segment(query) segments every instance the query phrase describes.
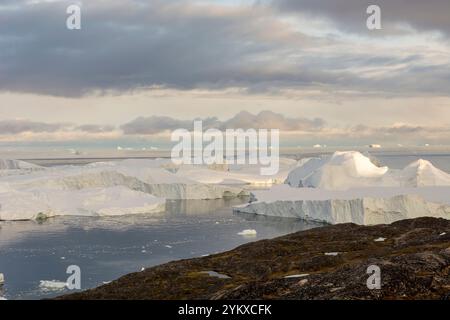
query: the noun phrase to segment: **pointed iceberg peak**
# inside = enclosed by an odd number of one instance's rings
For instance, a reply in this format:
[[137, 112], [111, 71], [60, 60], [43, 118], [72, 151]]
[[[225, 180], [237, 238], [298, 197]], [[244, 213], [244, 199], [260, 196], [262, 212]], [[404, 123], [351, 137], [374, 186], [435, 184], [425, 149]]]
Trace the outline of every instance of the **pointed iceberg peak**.
[[435, 167], [429, 160], [420, 159], [413, 162], [404, 168], [401, 175], [403, 181], [405, 186], [411, 187], [428, 186], [446, 186], [450, 185], [450, 175], [447, 173]]
[[346, 151], [344, 152], [336, 152], [332, 155], [324, 158], [313, 158], [303, 161], [302, 165], [291, 171], [286, 181], [287, 184], [296, 187], [309, 187], [329, 189], [345, 189], [362, 186], [369, 186], [375, 183], [385, 175], [388, 170], [388, 167], [379, 167], [374, 164], [369, 157], [365, 156], [357, 151]]

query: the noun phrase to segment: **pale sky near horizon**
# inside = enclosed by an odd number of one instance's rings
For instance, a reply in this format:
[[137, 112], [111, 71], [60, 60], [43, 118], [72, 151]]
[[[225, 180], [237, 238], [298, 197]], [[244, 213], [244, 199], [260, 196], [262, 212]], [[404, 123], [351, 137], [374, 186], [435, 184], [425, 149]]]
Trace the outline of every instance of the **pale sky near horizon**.
[[[0, 141], [54, 141], [150, 137], [167, 132], [194, 119], [215, 117], [218, 125], [273, 127], [290, 133], [292, 138], [312, 143], [314, 137], [325, 143], [339, 145], [343, 142], [401, 144], [450, 144], [450, 0], [379, 0], [383, 29], [370, 31], [366, 28], [366, 7], [374, 1], [348, 0], [322, 1], [306, 0], [242, 1], [148, 0], [93, 0], [89, 1], [47, 0], [4, 0], [0, 5]], [[66, 30], [66, 6], [80, 2], [82, 10], [82, 30]]]

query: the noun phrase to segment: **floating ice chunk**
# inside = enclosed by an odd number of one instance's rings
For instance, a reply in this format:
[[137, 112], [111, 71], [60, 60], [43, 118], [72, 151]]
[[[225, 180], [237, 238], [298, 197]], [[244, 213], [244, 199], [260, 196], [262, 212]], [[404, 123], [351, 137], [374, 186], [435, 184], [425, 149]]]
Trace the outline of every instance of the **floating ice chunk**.
[[3, 273], [0, 273], [0, 285], [3, 285], [5, 281], [5, 278]]
[[257, 235], [257, 231], [253, 229], [246, 229], [238, 233], [238, 235], [249, 237], [255, 237]]
[[444, 232], [439, 235], [439, 236], [443, 236], [446, 235], [446, 232]]
[[335, 256], [339, 255], [339, 252], [325, 252], [324, 255], [329, 256]]
[[209, 275], [210, 277], [214, 277], [222, 279], [230, 279], [231, 277], [227, 275], [223, 274], [213, 271], [202, 271], [199, 273], [205, 273]]
[[62, 282], [55, 280], [41, 280], [40, 283], [39, 287], [43, 290], [46, 291], [58, 291], [62, 290], [66, 288], [67, 284], [66, 282]]
[[292, 275], [289, 275], [284, 277], [285, 279], [296, 278], [300, 278], [309, 276], [309, 274], [296, 274]]
[[373, 240], [376, 242], [383, 242], [387, 239], [386, 238], [380, 237], [376, 239]]
[[165, 247], [170, 249], [173, 248], [171, 245], [165, 245]]

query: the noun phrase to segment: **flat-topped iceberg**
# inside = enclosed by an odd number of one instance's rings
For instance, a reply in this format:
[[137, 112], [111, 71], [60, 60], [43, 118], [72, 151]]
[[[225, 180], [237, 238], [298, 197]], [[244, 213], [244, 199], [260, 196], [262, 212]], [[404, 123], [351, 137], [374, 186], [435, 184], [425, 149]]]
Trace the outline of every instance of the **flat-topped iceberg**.
[[450, 219], [450, 187], [431, 187], [409, 188], [387, 187], [370, 187], [345, 190], [328, 190], [313, 188], [293, 188], [287, 185], [274, 186], [269, 190], [253, 191], [257, 201], [245, 205], [234, 207], [234, 212], [258, 214], [277, 217], [296, 218], [314, 221], [320, 221], [333, 224], [350, 222], [364, 225], [386, 223], [391, 223], [399, 220], [424, 216], [441, 217]]
[[132, 190], [123, 186], [116, 186], [105, 188], [88, 188], [76, 190], [52, 190], [46, 189], [40, 190], [36, 189], [27, 191], [22, 191], [12, 190], [0, 193], [0, 220], [29, 220], [67, 215], [84, 216], [108, 216], [132, 214], [153, 214], [165, 211], [165, 199], [156, 197], [150, 194]]
[[168, 160], [159, 160], [131, 160], [97, 163], [84, 166], [65, 166], [46, 168], [36, 171], [30, 171], [22, 174], [4, 175], [0, 177], [0, 220], [20, 220], [35, 219], [41, 216], [76, 215], [114, 215], [140, 213], [153, 213], [163, 211], [165, 199], [220, 199], [225, 197], [248, 196], [249, 192], [240, 187], [222, 185], [204, 184], [175, 174]]
[[285, 181], [286, 185], [274, 186], [269, 190], [253, 191], [255, 202], [233, 208], [236, 212], [321, 221], [333, 224], [351, 222], [359, 224], [368, 224], [391, 223], [398, 220], [424, 216], [441, 217], [450, 219], [450, 175], [434, 167], [428, 160], [417, 160], [400, 171], [377, 166], [367, 157], [358, 152], [337, 152], [328, 157], [304, 159], [300, 162], [298, 167], [292, 170]]
[[284, 183], [290, 171], [299, 164], [296, 160], [285, 158], [279, 158], [279, 169], [277, 173], [273, 175], [261, 175], [261, 166], [259, 165], [230, 164], [214, 165], [182, 165], [176, 172], [177, 176], [185, 178], [202, 183], [208, 184], [227, 185], [246, 185], [249, 187], [266, 187]]

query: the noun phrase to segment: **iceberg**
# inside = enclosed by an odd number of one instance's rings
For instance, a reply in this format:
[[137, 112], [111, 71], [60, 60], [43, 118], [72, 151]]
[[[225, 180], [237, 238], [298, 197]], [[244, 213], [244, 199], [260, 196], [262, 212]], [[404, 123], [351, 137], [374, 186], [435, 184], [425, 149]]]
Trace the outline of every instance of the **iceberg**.
[[87, 188], [79, 190], [51, 190], [47, 189], [28, 191], [12, 191], [0, 193], [0, 220], [32, 220], [66, 215], [85, 216], [108, 216], [132, 214], [153, 214], [165, 211], [165, 199], [156, 197], [150, 194], [132, 190], [122, 186], [116, 186], [107, 188]]
[[37, 165], [36, 165], [23, 161], [11, 159], [0, 159], [0, 170], [14, 170], [27, 169], [25, 170], [32, 169], [40, 169], [41, 167]]
[[280, 185], [267, 190], [254, 191], [254, 195], [257, 201], [240, 206], [235, 206], [234, 211], [238, 213], [247, 213], [288, 218], [296, 218], [333, 224], [344, 223], [354, 223], [363, 225], [382, 224], [388, 224], [399, 220], [424, 216], [439, 217], [450, 219], [450, 187], [430, 187], [410, 188], [388, 187], [372, 187], [344, 190], [328, 190], [313, 188], [294, 188], [287, 185]]
[[332, 156], [321, 158], [312, 158], [304, 159], [297, 168], [294, 169], [289, 173], [285, 183], [293, 187], [308, 187], [335, 190], [345, 190], [350, 188], [367, 187], [409, 187], [432, 186], [450, 186], [450, 175], [433, 166], [431, 162], [421, 159], [414, 162], [401, 170], [391, 169], [385, 166], [381, 167], [374, 164], [371, 159], [356, 151], [348, 152], [335, 152]]
[[177, 176], [202, 183], [218, 185], [245, 185], [248, 187], [266, 187], [284, 183], [290, 171], [299, 165], [296, 160], [285, 158], [279, 158], [279, 164], [280, 168], [277, 174], [265, 176], [260, 174], [261, 169], [261, 165], [235, 164], [211, 165], [182, 165], [176, 172]]
[[312, 158], [305, 161], [302, 165], [290, 172], [285, 183], [295, 187], [310, 187], [328, 189], [345, 189], [353, 187], [380, 185], [383, 177], [389, 170], [387, 167], [378, 167], [372, 163], [369, 158], [356, 151], [350, 152], [335, 152], [331, 157], [319, 158]]
[[[238, 186], [215, 185], [202, 183], [179, 176], [172, 172], [173, 167], [168, 159], [158, 159], [156, 160], [130, 160], [96, 163], [83, 166], [64, 166], [48, 168], [17, 174], [0, 176], [0, 220], [25, 220], [64, 215], [91, 215], [96, 216], [136, 214], [152, 214], [164, 211], [166, 199], [220, 199], [229, 197], [248, 196], [249, 192]], [[10, 168], [27, 167], [20, 162], [16, 163], [5, 162], [4, 167]]]
[[298, 166], [289, 173], [284, 185], [275, 186], [268, 190], [253, 191], [253, 197], [256, 201], [240, 206], [233, 207], [235, 212], [259, 214], [279, 217], [298, 218], [335, 224], [340, 223], [374, 224], [391, 223], [398, 220], [425, 216], [450, 218], [450, 175], [434, 167], [429, 161], [419, 160], [412, 163], [403, 169], [397, 170], [375, 165], [369, 158], [356, 151], [349, 152], [335, 152], [333, 155], [321, 158], [310, 158], [301, 160]]

